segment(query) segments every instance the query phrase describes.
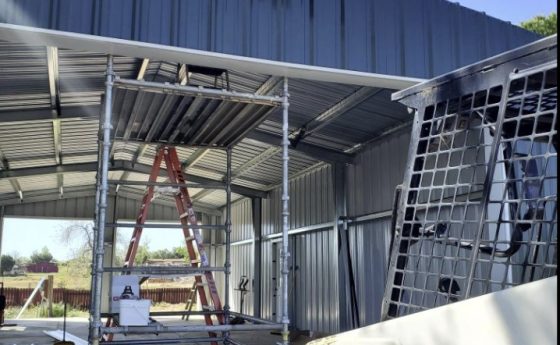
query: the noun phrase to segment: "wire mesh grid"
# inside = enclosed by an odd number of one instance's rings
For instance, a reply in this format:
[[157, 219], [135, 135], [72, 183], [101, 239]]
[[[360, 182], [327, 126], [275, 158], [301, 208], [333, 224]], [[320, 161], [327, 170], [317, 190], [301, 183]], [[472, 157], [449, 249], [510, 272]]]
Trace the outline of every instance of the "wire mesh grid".
[[556, 115], [557, 87], [556, 60], [526, 70], [505, 75], [504, 83], [470, 92], [461, 93], [454, 90], [441, 100], [418, 109], [414, 126], [408, 165], [400, 198], [390, 265], [382, 312], [383, 319], [405, 315], [555, 275], [557, 267], [557, 160]]

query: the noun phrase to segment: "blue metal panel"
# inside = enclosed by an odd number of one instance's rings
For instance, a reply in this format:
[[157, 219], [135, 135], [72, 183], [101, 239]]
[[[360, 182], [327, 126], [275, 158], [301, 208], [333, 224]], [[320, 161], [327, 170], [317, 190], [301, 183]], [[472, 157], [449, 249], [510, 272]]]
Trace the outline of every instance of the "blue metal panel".
[[114, 37], [276, 60], [412, 77], [432, 77], [535, 40], [538, 36], [510, 24], [444, 0], [413, 1], [409, 0], [292, 0], [275, 1], [255, 0], [210, 1], [202, 0], [123, 0], [119, 1], [101, 0], [0, 0], [0, 21], [10, 23]]

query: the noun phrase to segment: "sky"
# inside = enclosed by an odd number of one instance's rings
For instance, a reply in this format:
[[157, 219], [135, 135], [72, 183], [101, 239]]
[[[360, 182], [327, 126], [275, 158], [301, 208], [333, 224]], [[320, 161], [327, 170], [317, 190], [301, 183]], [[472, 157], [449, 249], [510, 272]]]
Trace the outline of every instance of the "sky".
[[462, 5], [485, 13], [496, 18], [518, 25], [522, 22], [539, 15], [548, 15], [553, 12], [557, 12], [557, 5], [556, 0], [460, 0], [453, 2], [458, 2]]
[[[79, 238], [67, 244], [61, 240], [61, 229], [77, 220], [45, 219], [21, 218], [12, 218], [6, 217], [4, 221], [4, 235], [2, 241], [2, 245], [1, 254], [16, 255], [22, 257], [29, 257], [35, 251], [40, 251], [44, 246], [48, 247], [55, 260], [62, 261], [72, 258], [75, 251], [81, 244]], [[150, 250], [169, 249], [182, 245], [184, 240], [180, 229], [144, 229], [140, 245], [147, 244]], [[117, 230], [119, 235], [121, 246], [127, 246], [133, 230], [132, 228], [123, 228]], [[165, 236], [160, 235], [164, 232]]]

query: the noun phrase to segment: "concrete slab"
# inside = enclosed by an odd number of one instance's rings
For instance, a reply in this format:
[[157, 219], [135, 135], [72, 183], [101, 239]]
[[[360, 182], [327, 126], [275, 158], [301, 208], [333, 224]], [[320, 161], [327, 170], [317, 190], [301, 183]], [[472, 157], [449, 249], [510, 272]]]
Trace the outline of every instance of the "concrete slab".
[[[52, 345], [55, 340], [47, 336], [43, 331], [51, 331], [63, 328], [63, 319], [61, 318], [45, 319], [7, 320], [10, 323], [16, 323], [17, 326], [0, 328], [0, 345]], [[264, 345], [269, 344], [273, 345], [281, 340], [281, 336], [272, 334], [268, 331], [250, 331], [246, 332], [235, 332], [233, 339], [242, 344], [247, 345]], [[177, 334], [147, 335], [138, 336], [140, 335], [129, 336], [117, 335], [114, 340], [151, 339], [177, 339], [197, 337], [206, 337], [207, 333], [181, 333]], [[67, 321], [67, 331], [70, 333], [83, 339], [87, 339], [88, 331], [88, 320], [85, 318], [69, 318]], [[176, 317], [157, 318], [157, 320], [167, 325], [178, 325], [186, 323]], [[303, 345], [312, 339], [301, 336], [292, 343], [294, 345]], [[203, 320], [194, 320], [188, 324], [203, 324]], [[200, 345], [209, 343], [193, 343], [193, 345]]]

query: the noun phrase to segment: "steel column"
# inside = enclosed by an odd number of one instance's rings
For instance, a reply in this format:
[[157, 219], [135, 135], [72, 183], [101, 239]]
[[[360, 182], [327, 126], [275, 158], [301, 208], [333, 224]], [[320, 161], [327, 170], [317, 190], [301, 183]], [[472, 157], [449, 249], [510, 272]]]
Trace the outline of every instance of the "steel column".
[[288, 135], [289, 127], [288, 123], [289, 107], [288, 78], [284, 78], [283, 88], [282, 105], [283, 114], [282, 117], [282, 201], [282, 239], [281, 262], [282, 284], [282, 316], [281, 323], [283, 324], [282, 335], [282, 345], [289, 345], [289, 325], [290, 323], [288, 311], [288, 280], [289, 270], [288, 263], [290, 254], [288, 245], [289, 215], [289, 184], [288, 186], [289, 172], [288, 166], [289, 162], [289, 140]]
[[254, 253], [253, 258], [253, 283], [252, 287], [253, 293], [253, 316], [257, 317], [261, 317], [261, 278], [262, 256], [262, 198], [251, 198], [252, 204], [253, 237], [253, 249]]
[[107, 208], [108, 182], [108, 176], [111, 141], [111, 117], [113, 81], [114, 80], [112, 55], [108, 55], [107, 60], [105, 99], [103, 119], [101, 128], [102, 132], [102, 149], [101, 164], [99, 180], [99, 196], [97, 230], [97, 236], [94, 251], [94, 261], [96, 266], [93, 272], [96, 281], [95, 285], [96, 289], [92, 294], [93, 298], [92, 309], [90, 312], [90, 330], [91, 344], [98, 345], [100, 341], [100, 329], [102, 325], [100, 316], [101, 308], [103, 268], [104, 250], [103, 246], [104, 242], [105, 223]]
[[[231, 251], [232, 211], [231, 185], [232, 179], [232, 149], [230, 146], [227, 150], [227, 160], [226, 185], [226, 217], [225, 224], [226, 228], [225, 239], [225, 272], [224, 281], [225, 289], [224, 304], [223, 308], [224, 312], [225, 324], [229, 324], [230, 301], [230, 286], [231, 264]], [[224, 344], [227, 344], [227, 340], [229, 337], [229, 330], [223, 333], [225, 340]]]
[[[0, 258], [2, 254], [3, 235], [4, 227], [4, 206], [0, 206]], [[2, 273], [1, 271], [0, 273]]]
[[345, 168], [344, 164], [334, 164], [332, 171], [333, 173], [335, 216], [334, 229], [337, 233], [338, 245], [338, 272], [339, 314], [339, 319], [340, 331], [344, 331], [355, 328], [359, 326], [359, 318], [354, 280], [353, 270], [350, 253], [350, 247], [348, 235], [347, 202], [346, 204], [346, 183]]

